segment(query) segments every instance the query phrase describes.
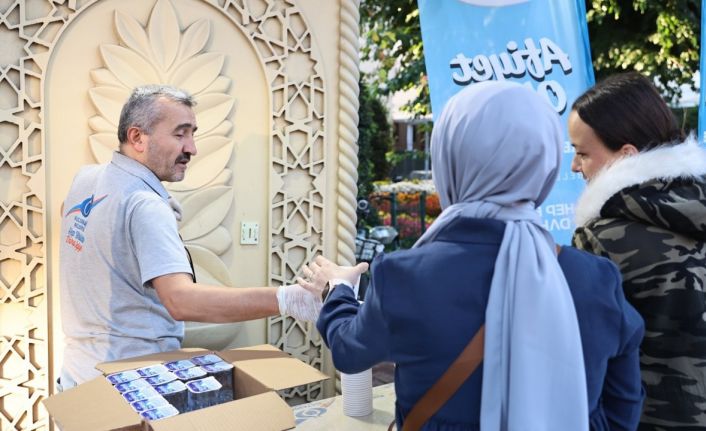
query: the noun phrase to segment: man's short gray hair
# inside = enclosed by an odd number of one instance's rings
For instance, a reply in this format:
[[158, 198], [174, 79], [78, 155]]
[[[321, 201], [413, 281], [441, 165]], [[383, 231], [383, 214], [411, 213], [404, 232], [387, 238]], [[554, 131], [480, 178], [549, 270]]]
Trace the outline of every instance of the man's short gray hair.
[[161, 98], [165, 98], [180, 103], [189, 107], [195, 106], [196, 102], [190, 94], [183, 90], [167, 85], [146, 85], [135, 88], [122, 109], [119, 122], [118, 131], [118, 137], [120, 144], [127, 143], [127, 132], [130, 127], [138, 127], [147, 134], [151, 133], [154, 125], [161, 120], [159, 107], [155, 102]]

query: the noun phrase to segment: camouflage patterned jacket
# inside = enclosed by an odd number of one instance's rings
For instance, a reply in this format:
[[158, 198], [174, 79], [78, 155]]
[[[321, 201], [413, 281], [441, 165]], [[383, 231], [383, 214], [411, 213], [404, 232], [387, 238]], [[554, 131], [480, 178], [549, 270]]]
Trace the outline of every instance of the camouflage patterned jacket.
[[691, 138], [682, 144], [662, 147], [620, 160], [596, 176], [587, 186], [576, 207], [577, 228], [572, 241], [575, 247], [610, 258], [620, 267], [626, 297], [644, 318], [646, 329], [640, 352], [642, 380], [647, 393], [639, 430], [706, 430], [706, 152]]

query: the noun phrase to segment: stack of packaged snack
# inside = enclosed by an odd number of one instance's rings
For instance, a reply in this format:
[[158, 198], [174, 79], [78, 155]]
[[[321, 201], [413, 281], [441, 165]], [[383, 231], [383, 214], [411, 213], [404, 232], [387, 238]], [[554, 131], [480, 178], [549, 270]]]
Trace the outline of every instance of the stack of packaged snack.
[[156, 420], [234, 400], [233, 375], [233, 365], [225, 362], [216, 354], [207, 354], [184, 360], [180, 360], [111, 374], [106, 377], [115, 388], [132, 407], [138, 413], [148, 420]]

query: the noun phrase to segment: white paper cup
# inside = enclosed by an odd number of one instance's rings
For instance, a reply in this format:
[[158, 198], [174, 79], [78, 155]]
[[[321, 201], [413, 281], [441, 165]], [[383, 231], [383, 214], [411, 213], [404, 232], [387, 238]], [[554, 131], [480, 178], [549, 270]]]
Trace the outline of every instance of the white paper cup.
[[356, 417], [369, 415], [373, 412], [372, 401], [372, 368], [360, 373], [352, 374], [341, 373], [341, 382], [343, 411], [345, 415]]

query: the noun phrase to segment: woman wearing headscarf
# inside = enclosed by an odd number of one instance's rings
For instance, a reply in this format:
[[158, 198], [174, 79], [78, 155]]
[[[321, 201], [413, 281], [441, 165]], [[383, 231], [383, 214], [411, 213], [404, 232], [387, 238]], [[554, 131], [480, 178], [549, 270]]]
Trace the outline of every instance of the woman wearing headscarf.
[[694, 137], [685, 138], [673, 114], [651, 81], [635, 72], [611, 76], [587, 91], [574, 102], [568, 123], [569, 135], [576, 152], [571, 168], [587, 179], [587, 185], [576, 206], [577, 229], [572, 240], [576, 247], [611, 259], [621, 270], [625, 296], [645, 320], [646, 334], [640, 348], [641, 369], [646, 395], [639, 430], [705, 430], [706, 423], [706, 152]]
[[433, 176], [444, 212], [412, 249], [382, 255], [373, 262], [371, 280], [363, 305], [358, 304], [350, 287], [362, 268], [340, 267], [319, 256], [304, 272], [312, 281], [299, 280], [307, 289], [320, 289], [326, 281], [335, 286], [328, 294], [316, 326], [332, 353], [335, 367], [344, 373], [357, 373], [385, 360], [395, 362], [396, 424], [401, 430], [412, 408], [454, 361], [481, 326], [485, 325], [483, 362], [440, 409], [422, 426], [426, 430], [536, 430], [541, 431], [634, 430], [642, 403], [637, 351], [643, 332], [643, 321], [623, 298], [618, 270], [610, 261], [565, 246], [559, 253], [549, 233], [543, 228], [535, 208], [543, 202], [557, 178], [561, 155], [562, 135], [556, 113], [547, 102], [530, 89], [510, 82], [490, 82], [471, 85], [450, 99], [434, 127], [431, 149]]

